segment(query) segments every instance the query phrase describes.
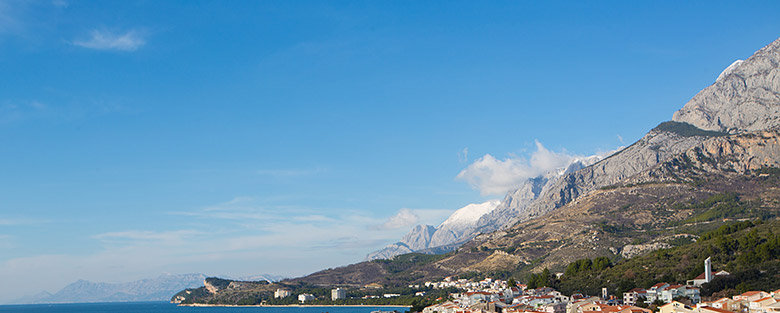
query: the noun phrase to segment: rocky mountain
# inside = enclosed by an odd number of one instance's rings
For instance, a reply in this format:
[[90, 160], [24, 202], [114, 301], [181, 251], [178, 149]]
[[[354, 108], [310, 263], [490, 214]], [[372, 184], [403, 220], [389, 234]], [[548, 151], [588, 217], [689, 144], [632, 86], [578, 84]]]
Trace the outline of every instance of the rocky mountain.
[[492, 200], [478, 204], [470, 204], [457, 210], [446, 220], [436, 227], [429, 225], [417, 225], [398, 242], [387, 246], [382, 249], [370, 253], [366, 256], [366, 260], [383, 259], [388, 259], [398, 255], [419, 251], [430, 253], [444, 253], [452, 251], [464, 242], [472, 238], [472, 234], [475, 227], [475, 222], [482, 216], [489, 213], [501, 203], [497, 200]]
[[203, 285], [205, 276], [201, 274], [192, 274], [174, 275], [166, 274], [153, 279], [147, 279], [124, 283], [104, 283], [81, 280], [70, 284], [54, 294], [46, 292], [33, 296], [18, 299], [13, 302], [23, 304], [46, 303], [74, 303], [97, 302], [119, 302], [142, 301], [168, 301], [172, 295], [186, 288], [194, 288]]
[[490, 213], [500, 204], [500, 200], [494, 200], [478, 204], [470, 204], [456, 211], [446, 220], [437, 227], [430, 241], [428, 248], [456, 244], [471, 239], [470, 235], [473, 231], [476, 221], [483, 216]]
[[778, 105], [780, 98], [780, 43], [779, 39], [753, 54], [754, 55], [742, 62], [736, 62], [722, 73], [713, 85], [706, 88], [694, 97], [681, 109], [674, 114], [673, 121], [688, 123], [702, 129], [720, 131], [732, 133], [742, 131], [756, 131], [770, 128], [780, 124], [780, 109]]
[[381, 249], [370, 253], [367, 255], [365, 260], [388, 259], [398, 255], [409, 253], [428, 248], [433, 234], [436, 230], [436, 227], [429, 225], [417, 225], [411, 230], [398, 242], [388, 245]]

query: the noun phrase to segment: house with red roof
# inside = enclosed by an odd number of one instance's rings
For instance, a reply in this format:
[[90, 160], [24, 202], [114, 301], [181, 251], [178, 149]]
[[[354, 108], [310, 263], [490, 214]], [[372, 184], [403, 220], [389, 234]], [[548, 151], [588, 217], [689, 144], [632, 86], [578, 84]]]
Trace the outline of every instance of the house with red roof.
[[750, 301], [748, 306], [751, 313], [768, 313], [768, 311], [767, 307], [773, 304], [778, 302], [777, 300], [772, 297], [768, 296], [754, 301]]
[[749, 291], [742, 294], [733, 297], [734, 300], [740, 301], [744, 301], [746, 305], [751, 301], [753, 301], [761, 299], [769, 296], [769, 293], [762, 291]]
[[732, 299], [730, 298], [724, 297], [717, 300], [710, 302], [706, 303], [705, 305], [721, 309], [732, 311], [738, 311], [742, 308], [740, 302]]

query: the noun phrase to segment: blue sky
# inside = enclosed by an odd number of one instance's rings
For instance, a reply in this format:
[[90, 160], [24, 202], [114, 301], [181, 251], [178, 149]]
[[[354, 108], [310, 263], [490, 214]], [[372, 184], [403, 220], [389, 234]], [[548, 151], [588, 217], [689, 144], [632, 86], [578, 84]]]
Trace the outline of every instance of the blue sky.
[[645, 2], [629, 1], [573, 2], [266, 1], [262, 2], [173, 1], [0, 1], [0, 211], [0, 279], [20, 282], [11, 289], [0, 287], [0, 302], [42, 290], [55, 291], [74, 280], [125, 281], [174, 272], [238, 276], [265, 273], [293, 276], [359, 261], [369, 252], [398, 239], [415, 223], [437, 224], [462, 205], [498, 198], [515, 182], [557, 163], [546, 162], [601, 153], [631, 143], [671, 115], [736, 59], [745, 58], [780, 36], [780, 2]]

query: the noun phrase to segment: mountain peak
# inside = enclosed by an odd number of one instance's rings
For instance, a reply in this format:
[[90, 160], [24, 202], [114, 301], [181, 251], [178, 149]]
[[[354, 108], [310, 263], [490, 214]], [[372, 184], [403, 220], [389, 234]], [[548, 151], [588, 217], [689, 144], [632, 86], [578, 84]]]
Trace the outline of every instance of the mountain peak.
[[497, 199], [477, 204], [470, 204], [456, 211], [446, 220], [437, 227], [438, 229], [455, 227], [471, 225], [475, 222], [482, 216], [489, 213], [499, 205], [501, 201]]
[[673, 114], [673, 122], [684, 122], [705, 130], [734, 133], [764, 130], [780, 125], [780, 108], [777, 104], [777, 100], [780, 96], [780, 38], [760, 50], [744, 61], [736, 61], [726, 68], [712, 85], [704, 89], [696, 95], [681, 109]]

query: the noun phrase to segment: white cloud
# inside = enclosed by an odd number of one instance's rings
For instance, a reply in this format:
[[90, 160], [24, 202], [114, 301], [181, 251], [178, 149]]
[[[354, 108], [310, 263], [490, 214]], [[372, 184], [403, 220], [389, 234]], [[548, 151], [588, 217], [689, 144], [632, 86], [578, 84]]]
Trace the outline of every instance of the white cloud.
[[491, 155], [487, 154], [476, 160], [458, 174], [456, 178], [468, 182], [475, 189], [479, 190], [482, 195], [502, 195], [508, 191], [518, 187], [528, 179], [538, 176], [559, 168], [566, 166], [579, 157], [562, 152], [554, 152], [545, 148], [540, 142], [536, 141], [536, 151], [532, 153], [530, 159], [511, 157], [504, 159], [497, 159]]
[[85, 40], [74, 40], [72, 44], [86, 48], [100, 50], [135, 51], [146, 44], [146, 42], [141, 34], [137, 31], [132, 30], [124, 33], [115, 33], [103, 30], [93, 30], [90, 34], [89, 38]]
[[410, 227], [414, 225], [420, 220], [419, 216], [410, 209], [405, 208], [400, 210], [397, 214], [389, 218], [388, 220], [381, 224], [376, 226], [375, 228], [381, 230], [390, 230], [395, 229], [406, 228]]

